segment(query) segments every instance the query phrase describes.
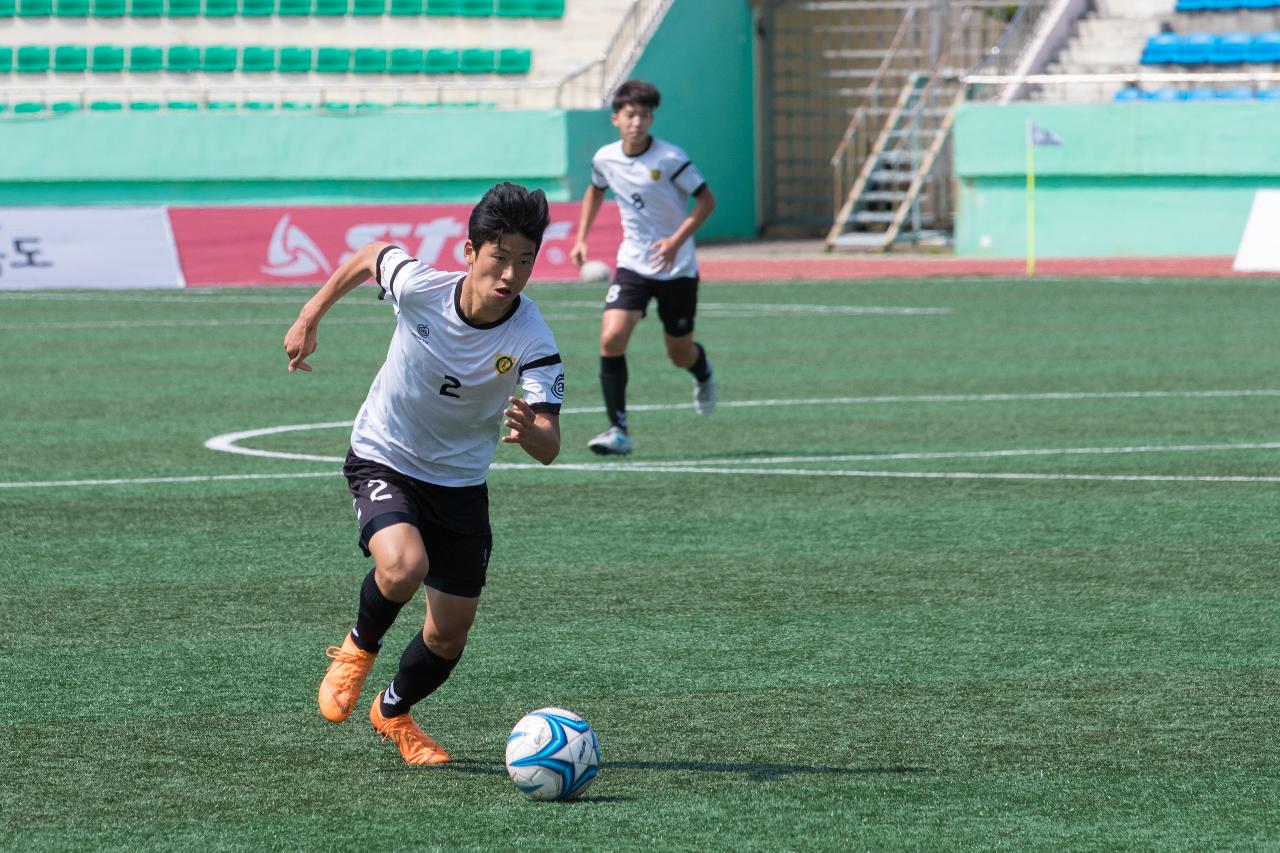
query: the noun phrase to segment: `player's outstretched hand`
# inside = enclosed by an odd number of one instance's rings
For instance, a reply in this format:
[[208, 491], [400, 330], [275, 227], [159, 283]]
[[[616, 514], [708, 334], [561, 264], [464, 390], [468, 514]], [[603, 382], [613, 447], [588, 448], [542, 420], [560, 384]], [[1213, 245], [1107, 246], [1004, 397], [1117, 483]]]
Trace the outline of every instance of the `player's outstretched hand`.
[[570, 252], [570, 258], [576, 267], [581, 268], [587, 260], [588, 254], [588, 248], [585, 241], [576, 241]]
[[664, 238], [653, 243], [649, 247], [652, 251], [651, 260], [665, 270], [669, 268], [675, 263], [676, 257], [680, 244], [670, 238]]
[[501, 440], [506, 443], [518, 443], [523, 444], [535, 434], [535, 414], [530, 406], [525, 400], [514, 396], [508, 398], [508, 406], [504, 411], [504, 425], [512, 431]]
[[511, 432], [502, 438], [503, 443], [518, 443], [526, 453], [544, 465], [550, 464], [559, 453], [560, 443], [558, 420], [556, 416], [543, 416], [540, 423], [539, 417], [525, 400], [515, 397], [508, 397], [508, 407], [504, 410], [504, 424]]
[[300, 369], [305, 372], [310, 372], [313, 368], [304, 361], [317, 349], [316, 332], [314, 325], [300, 317], [291, 327], [284, 338], [284, 351], [289, 358], [288, 371], [294, 372]]

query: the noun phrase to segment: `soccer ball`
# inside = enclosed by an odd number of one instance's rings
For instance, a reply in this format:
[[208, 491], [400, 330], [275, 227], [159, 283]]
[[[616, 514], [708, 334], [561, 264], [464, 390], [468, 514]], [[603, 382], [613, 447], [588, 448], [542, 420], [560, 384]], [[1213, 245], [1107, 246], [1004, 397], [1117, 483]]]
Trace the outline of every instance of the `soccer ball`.
[[599, 742], [589, 724], [576, 714], [558, 707], [548, 707], [529, 713], [519, 720], [507, 740], [505, 759], [508, 773], [519, 789], [535, 800], [569, 800], [577, 797], [589, 786], [598, 773], [599, 761]]
[[597, 260], [588, 260], [582, 266], [580, 271], [581, 281], [591, 283], [607, 281], [609, 277], [610, 271], [608, 266], [605, 262]]

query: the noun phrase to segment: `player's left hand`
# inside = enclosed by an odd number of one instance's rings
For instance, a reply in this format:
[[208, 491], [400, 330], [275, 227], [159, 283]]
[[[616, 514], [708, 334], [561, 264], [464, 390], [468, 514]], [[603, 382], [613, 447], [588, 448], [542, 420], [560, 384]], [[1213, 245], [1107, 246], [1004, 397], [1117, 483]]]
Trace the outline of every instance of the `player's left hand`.
[[510, 429], [510, 433], [502, 438], [503, 443], [522, 443], [533, 436], [535, 424], [535, 414], [531, 407], [525, 400], [514, 396], [508, 398], [508, 406], [504, 411], [504, 426]]
[[679, 243], [669, 237], [657, 241], [650, 245], [652, 252], [650, 258], [652, 262], [659, 265], [662, 270], [666, 270], [674, 264], [679, 247]]

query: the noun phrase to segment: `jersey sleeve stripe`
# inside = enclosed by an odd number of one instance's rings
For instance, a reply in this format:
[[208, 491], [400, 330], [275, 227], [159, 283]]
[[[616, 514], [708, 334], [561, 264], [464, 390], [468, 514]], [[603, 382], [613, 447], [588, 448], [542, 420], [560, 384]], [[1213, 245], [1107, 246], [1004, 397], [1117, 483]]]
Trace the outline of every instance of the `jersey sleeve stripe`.
[[520, 374], [530, 369], [552, 365], [562, 363], [561, 354], [557, 353], [552, 355], [544, 357], [522, 365], [519, 369]]
[[559, 414], [561, 409], [561, 404], [544, 402], [530, 404], [531, 409], [534, 413]]
[[381, 286], [381, 273], [383, 260], [387, 253], [388, 252], [398, 247], [392, 245], [388, 245], [381, 250], [377, 257], [375, 265], [375, 281]]
[[674, 182], [691, 164], [692, 166], [692, 161], [687, 161], [682, 165], [672, 174], [671, 179]]
[[691, 194], [695, 197], [702, 193], [707, 187], [706, 182], [702, 182]]
[[403, 267], [415, 260], [410, 258], [402, 261], [396, 266], [386, 287], [391, 291], [393, 297], [395, 297], [394, 288], [394, 283], [396, 276]]

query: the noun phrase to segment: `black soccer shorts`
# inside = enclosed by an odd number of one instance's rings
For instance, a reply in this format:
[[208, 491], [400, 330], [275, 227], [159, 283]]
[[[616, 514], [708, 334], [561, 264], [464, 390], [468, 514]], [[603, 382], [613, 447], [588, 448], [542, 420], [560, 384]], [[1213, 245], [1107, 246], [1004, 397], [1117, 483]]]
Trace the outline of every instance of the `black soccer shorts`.
[[487, 485], [446, 487], [417, 480], [380, 463], [358, 457], [349, 449], [343, 469], [351, 493], [359, 527], [358, 544], [365, 556], [371, 556], [368, 545], [373, 534], [391, 525], [404, 522], [414, 525], [422, 536], [428, 560], [428, 574], [424, 584], [446, 593], [466, 597], [478, 597], [485, 583], [492, 542], [488, 511]]
[[665, 280], [648, 278], [632, 270], [619, 267], [616, 272], [613, 283], [606, 294], [604, 309], [640, 310], [645, 316], [650, 300], [656, 298], [658, 305], [658, 314], [666, 334], [673, 337], [682, 337], [693, 333], [699, 277], [687, 277]]

